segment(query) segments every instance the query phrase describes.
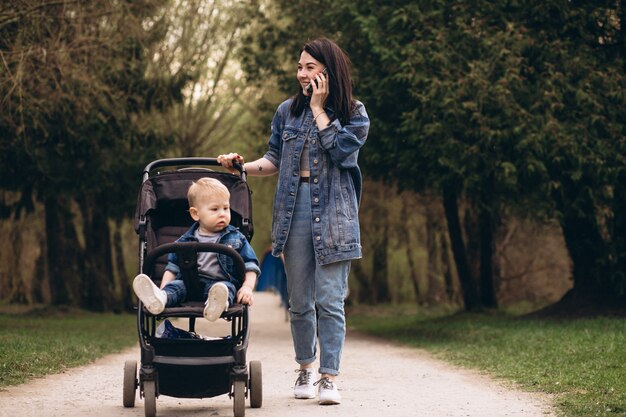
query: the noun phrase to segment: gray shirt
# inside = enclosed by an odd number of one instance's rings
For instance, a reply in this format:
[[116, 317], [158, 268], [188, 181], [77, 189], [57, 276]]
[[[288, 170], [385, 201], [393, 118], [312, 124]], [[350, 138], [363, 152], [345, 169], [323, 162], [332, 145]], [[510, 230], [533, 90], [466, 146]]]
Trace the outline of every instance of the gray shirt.
[[[220, 266], [218, 260], [217, 253], [213, 252], [199, 252], [197, 262], [199, 275], [205, 276], [214, 279], [227, 279]], [[194, 232], [194, 235], [200, 243], [218, 243], [220, 232], [208, 235], [201, 234], [199, 228]]]
[[310, 176], [309, 157], [309, 145], [308, 140], [305, 140], [304, 143], [302, 152], [300, 160], [300, 174], [305, 173]]

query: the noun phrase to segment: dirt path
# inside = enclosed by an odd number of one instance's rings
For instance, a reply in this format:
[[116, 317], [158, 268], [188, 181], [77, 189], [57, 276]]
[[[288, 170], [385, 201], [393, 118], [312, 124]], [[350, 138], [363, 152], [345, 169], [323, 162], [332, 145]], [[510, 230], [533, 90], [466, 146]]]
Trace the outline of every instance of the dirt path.
[[[344, 400], [340, 406], [319, 406], [315, 400], [294, 400], [291, 393], [295, 373], [289, 328], [277, 297], [268, 293], [257, 293], [252, 314], [252, 332], [247, 360], [261, 360], [263, 367], [263, 407], [259, 409], [246, 409], [246, 417], [334, 416], [367, 417], [455, 416], [498, 417], [512, 416], [527, 417], [556, 415], [545, 396], [516, 391], [476, 373], [452, 367], [434, 359], [422, 351], [399, 346], [349, 332], [344, 352], [342, 366], [343, 372], [337, 381]], [[123, 362], [128, 359], [140, 359], [138, 346], [120, 354], [107, 356], [88, 366], [68, 370], [64, 373], [35, 380], [26, 384], [0, 391], [0, 416], [14, 417], [19, 416], [65, 417], [86, 416], [98, 417], [121, 416], [144, 416], [143, 400], [137, 398], [136, 407], [127, 409], [122, 406]], [[157, 399], [157, 413], [158, 417], [173, 416], [232, 416], [232, 401], [224, 395], [210, 399], [180, 399], [162, 396]], [[211, 333], [203, 327], [199, 331]]]

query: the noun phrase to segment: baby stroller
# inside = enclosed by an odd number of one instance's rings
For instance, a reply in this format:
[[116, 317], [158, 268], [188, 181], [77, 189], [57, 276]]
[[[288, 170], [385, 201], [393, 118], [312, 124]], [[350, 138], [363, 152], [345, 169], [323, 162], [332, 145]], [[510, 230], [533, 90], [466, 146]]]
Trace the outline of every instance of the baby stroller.
[[[231, 322], [231, 333], [220, 338], [169, 338], [157, 337], [157, 324], [167, 318], [187, 318], [189, 325], [188, 334], [194, 335], [196, 318], [203, 317], [204, 299], [191, 299], [177, 307], [167, 308], [159, 315], [151, 315], [138, 300], [137, 325], [141, 354], [141, 363], [137, 373], [137, 361], [126, 361], [124, 368], [123, 407], [134, 407], [137, 388], [144, 400], [145, 417], [156, 416], [156, 398], [161, 395], [183, 398], [204, 398], [227, 394], [233, 399], [234, 417], [245, 416], [245, 399], [250, 398], [250, 407], [257, 408], [262, 406], [262, 370], [260, 361], [245, 362], [250, 330], [248, 305], [233, 304], [220, 318]], [[187, 190], [193, 181], [206, 177], [216, 178], [226, 185], [231, 194], [231, 222], [250, 240], [253, 234], [251, 199], [244, 169], [238, 165], [239, 176], [212, 170], [207, 166], [220, 166], [216, 159], [191, 157], [156, 160], [145, 167], [135, 214], [135, 229], [139, 236], [139, 271], [151, 277], [158, 287], [166, 265], [168, 252], [177, 252], [180, 263], [181, 273], [190, 294], [197, 294], [197, 252], [216, 252], [228, 255], [233, 259], [237, 275], [243, 280], [245, 265], [240, 255], [234, 249], [220, 244], [191, 242], [179, 243], [173, 242], [188, 229], [193, 221], [188, 213]]]

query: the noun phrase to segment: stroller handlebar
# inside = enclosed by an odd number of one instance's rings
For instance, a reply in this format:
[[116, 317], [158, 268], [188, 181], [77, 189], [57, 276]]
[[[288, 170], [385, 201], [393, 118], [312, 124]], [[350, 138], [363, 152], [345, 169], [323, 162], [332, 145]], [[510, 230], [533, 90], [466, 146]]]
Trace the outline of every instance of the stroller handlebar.
[[[175, 242], [164, 244], [157, 247], [148, 253], [144, 261], [142, 268], [142, 273], [151, 273], [156, 260], [162, 255], [174, 252], [178, 254], [182, 264], [190, 257], [182, 254], [196, 254], [200, 252], [217, 252], [231, 257], [234, 263], [235, 273], [235, 277], [243, 280], [245, 276], [245, 264], [242, 257], [237, 251], [230, 247], [222, 244], [212, 243], [188, 242]], [[180, 265], [181, 269], [188, 267], [196, 267], [196, 265]]]
[[[179, 158], [169, 158], [156, 160], [149, 163], [143, 170], [143, 181], [148, 180], [150, 172], [160, 167], [175, 167], [185, 165], [190, 165], [221, 166], [221, 165], [216, 158], [200, 157], [183, 157]], [[246, 172], [244, 168], [241, 164], [234, 162], [233, 167], [239, 172], [242, 179], [246, 182]]]

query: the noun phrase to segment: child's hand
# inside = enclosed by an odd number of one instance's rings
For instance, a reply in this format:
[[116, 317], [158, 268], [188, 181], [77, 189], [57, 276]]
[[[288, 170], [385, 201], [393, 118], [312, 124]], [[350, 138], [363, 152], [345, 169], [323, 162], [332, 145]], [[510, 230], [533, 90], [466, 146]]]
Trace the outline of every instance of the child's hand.
[[252, 289], [247, 286], [243, 285], [239, 290], [237, 294], [237, 302], [241, 304], [247, 304], [251, 306], [253, 303], [254, 298]]

